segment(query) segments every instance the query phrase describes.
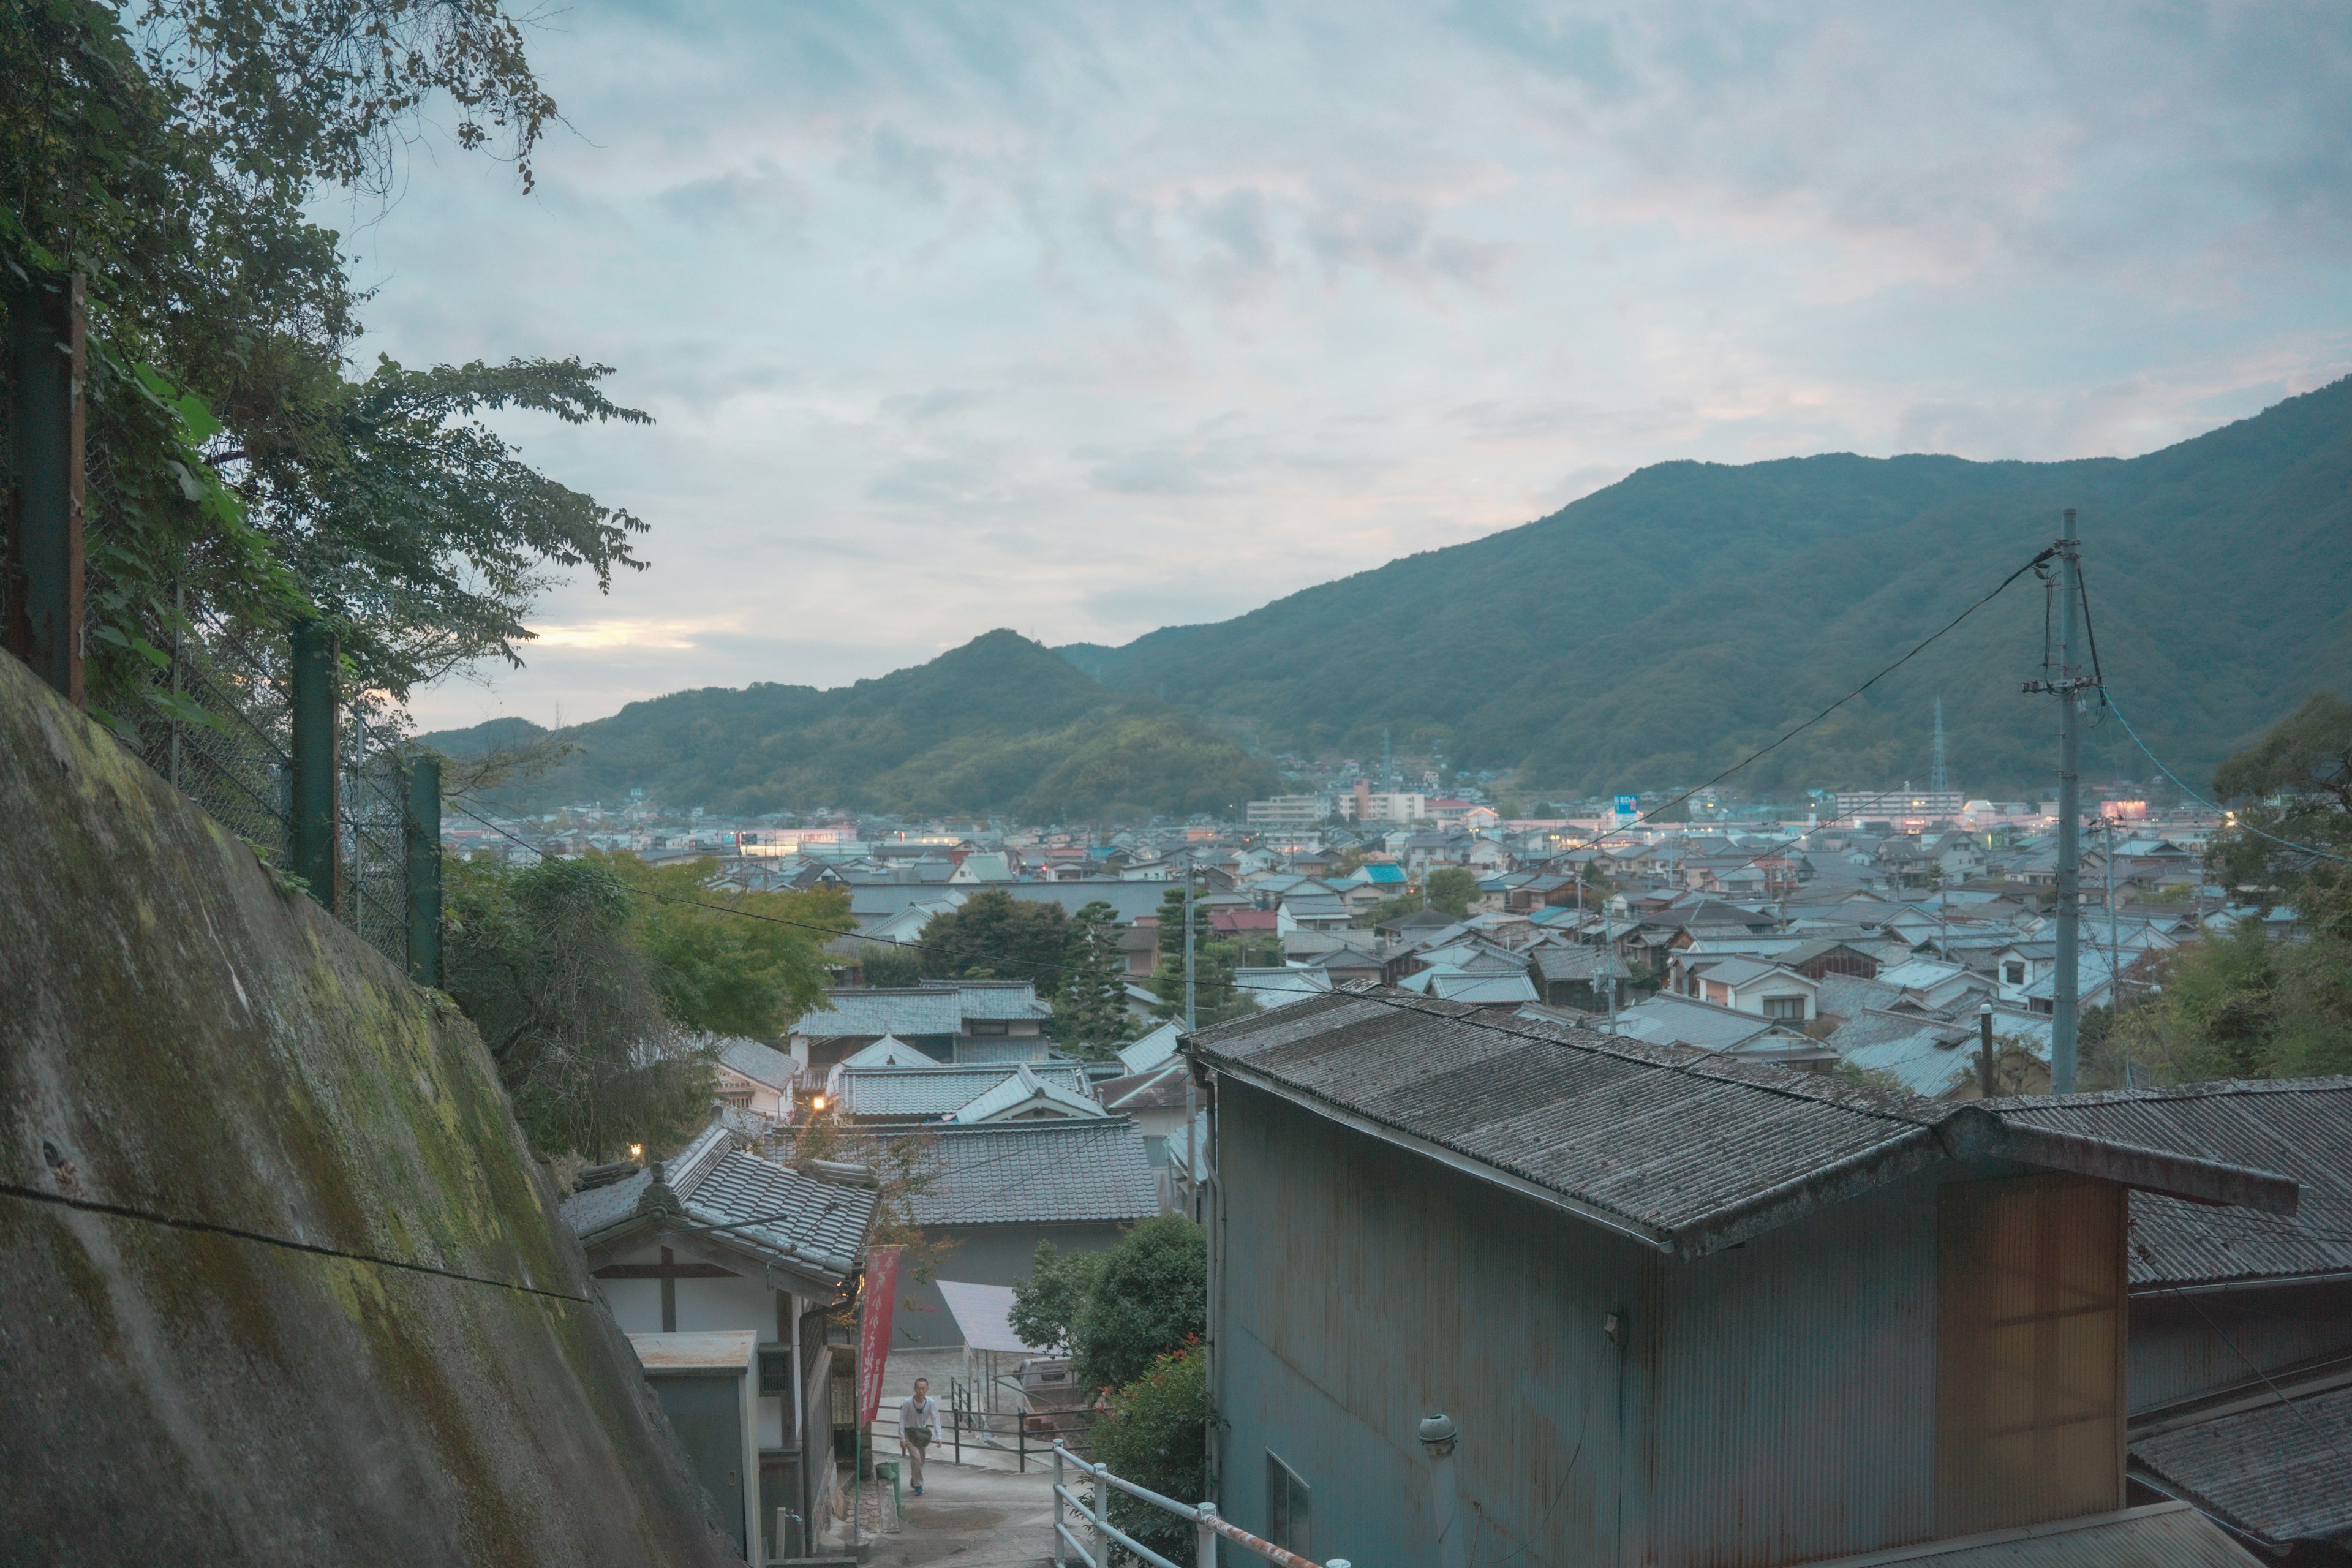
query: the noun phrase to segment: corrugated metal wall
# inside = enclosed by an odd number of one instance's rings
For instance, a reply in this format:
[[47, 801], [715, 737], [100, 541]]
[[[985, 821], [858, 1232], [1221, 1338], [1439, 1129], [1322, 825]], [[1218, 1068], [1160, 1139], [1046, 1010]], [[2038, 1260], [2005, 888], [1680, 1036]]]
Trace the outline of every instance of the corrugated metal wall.
[[2037, 1174], [1946, 1184], [1939, 1194], [1937, 1441], [1937, 1533], [1961, 1534], [2116, 1509], [2123, 1502], [2126, 1191], [2114, 1184], [2074, 1177]]
[[1639, 1504], [1619, 1483], [1640, 1479], [1624, 1459], [1626, 1432], [1639, 1424], [1642, 1373], [1623, 1379], [1603, 1326], [1614, 1311], [1638, 1324], [1649, 1316], [1657, 1254], [1421, 1158], [1358, 1135], [1227, 1079], [1221, 1087], [1221, 1173], [1228, 1194], [1215, 1363], [1223, 1419], [1221, 1506], [1247, 1528], [1265, 1524], [1265, 1452], [1271, 1447], [1312, 1489], [1315, 1555], [1380, 1563], [1432, 1563], [1428, 1470], [1414, 1432], [1423, 1416], [1443, 1409], [1461, 1428], [1460, 1491], [1474, 1505], [1475, 1562], [1586, 1568], [1619, 1563], [1620, 1501], [1633, 1521]]
[[2326, 1354], [2352, 1351], [2352, 1283], [2338, 1282], [2200, 1293], [2185, 1297], [2164, 1289], [2137, 1291], [2131, 1299], [2127, 1407], [2136, 1413], [2198, 1394], [2243, 1384], [2258, 1376]]
[[1646, 1459], [1655, 1473], [1648, 1560], [1666, 1563], [1777, 1564], [1909, 1542], [1933, 1534], [1936, 1256], [1934, 1189], [1925, 1180], [1911, 1180], [1831, 1209], [1736, 1249], [1667, 1268], [1658, 1336], [1655, 1439]]

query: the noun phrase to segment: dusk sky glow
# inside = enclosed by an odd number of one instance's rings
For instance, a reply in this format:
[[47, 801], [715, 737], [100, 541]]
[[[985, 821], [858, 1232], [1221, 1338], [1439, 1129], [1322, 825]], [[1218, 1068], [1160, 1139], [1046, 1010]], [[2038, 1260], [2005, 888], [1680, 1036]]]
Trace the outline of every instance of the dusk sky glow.
[[1122, 641], [1163, 624], [1223, 618], [1307, 585], [1536, 519], [1645, 463], [1849, 451], [2046, 458], [2149, 451], [2352, 372], [2352, 34], [2336, 5], [628, 5], [589, 0], [545, 17], [534, 62], [565, 112], [526, 195], [507, 166], [426, 139], [392, 205], [322, 206], [375, 297], [356, 365], [576, 353], [617, 366], [611, 395], [656, 416], [652, 429], [504, 422], [534, 462], [650, 521], [648, 573], [551, 591], [528, 669], [418, 694], [428, 728], [510, 713], [573, 722], [668, 689], [772, 680], [830, 686], [919, 662], [999, 625], [1052, 642]]

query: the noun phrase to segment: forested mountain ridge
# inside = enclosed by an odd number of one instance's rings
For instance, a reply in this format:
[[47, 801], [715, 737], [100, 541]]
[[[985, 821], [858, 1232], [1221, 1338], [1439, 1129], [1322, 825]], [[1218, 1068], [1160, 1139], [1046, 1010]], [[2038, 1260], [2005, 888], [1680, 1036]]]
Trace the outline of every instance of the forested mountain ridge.
[[[918, 667], [831, 690], [772, 683], [688, 690], [627, 705], [617, 714], [562, 731], [572, 750], [553, 770], [496, 792], [496, 804], [522, 811], [593, 799], [615, 800], [636, 787], [667, 805], [745, 814], [828, 806], [904, 812], [1002, 811], [1036, 820], [1237, 810], [1241, 802], [1276, 787], [1270, 767], [1161, 703], [1111, 693], [1042, 646], [1001, 629]], [[513, 744], [537, 729], [511, 719], [420, 737], [421, 742], [459, 758]]]
[[[1728, 466], [1680, 461], [1653, 466], [1534, 523], [1301, 591], [1223, 624], [1162, 628], [1117, 648], [1077, 644], [1062, 654], [1115, 689], [1172, 694], [1183, 708], [1252, 721], [1265, 743], [1328, 756], [1377, 754], [1385, 728], [1401, 752], [1443, 751], [1456, 765], [1517, 768], [1526, 787], [1582, 794], [1697, 782], [1825, 707], [1995, 585], [2056, 535], [2061, 507], [2076, 507], [2101, 657], [2116, 700], [2154, 748], [2192, 782], [2315, 689], [2352, 684], [2352, 379], [2138, 458], [2035, 463], [1836, 455]], [[2018, 689], [2040, 672], [2045, 593], [2029, 575], [1911, 664], [1740, 775], [1754, 788], [1879, 786], [1929, 775], [1932, 700], [1942, 696], [1954, 783], [1974, 793], [2032, 794], [2054, 774], [2054, 709]], [[2152, 775], [2112, 721], [2085, 743], [2092, 777]]]

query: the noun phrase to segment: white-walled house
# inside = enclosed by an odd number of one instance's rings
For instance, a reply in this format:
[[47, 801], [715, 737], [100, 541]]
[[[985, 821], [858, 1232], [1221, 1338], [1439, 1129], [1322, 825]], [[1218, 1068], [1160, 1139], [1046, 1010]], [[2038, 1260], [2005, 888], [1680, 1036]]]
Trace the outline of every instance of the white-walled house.
[[[778, 1539], [779, 1510], [805, 1521], [835, 1480], [826, 1317], [860, 1270], [878, 1197], [866, 1168], [812, 1163], [810, 1175], [751, 1153], [726, 1127], [714, 1122], [676, 1157], [571, 1195], [562, 1214], [585, 1249], [597, 1290], [646, 1365], [701, 1358], [696, 1377], [656, 1376], [659, 1396], [701, 1400], [689, 1419], [675, 1420], [707, 1487], [724, 1490], [731, 1468], [738, 1545], [771, 1556], [805, 1555], [811, 1545], [789, 1525]], [[714, 1391], [707, 1382], [730, 1375], [708, 1352], [723, 1337], [749, 1333], [753, 1352], [740, 1376], [751, 1382]], [[752, 1424], [748, 1435], [720, 1420], [730, 1399], [740, 1399]], [[756, 1482], [725, 1461], [747, 1444], [757, 1456]]]
[[1794, 970], [1757, 958], [1735, 955], [1676, 962], [1678, 989], [1683, 994], [1739, 1012], [1791, 1024], [1809, 1021], [1819, 1016], [1819, 983]]

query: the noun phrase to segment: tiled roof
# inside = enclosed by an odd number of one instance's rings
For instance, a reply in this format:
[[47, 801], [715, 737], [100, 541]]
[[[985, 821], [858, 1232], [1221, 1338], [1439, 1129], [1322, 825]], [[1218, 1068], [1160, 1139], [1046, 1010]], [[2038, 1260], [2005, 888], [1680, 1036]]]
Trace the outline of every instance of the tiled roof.
[[1391, 990], [1361, 990], [1307, 1001], [1193, 1034], [1188, 1048], [1220, 1071], [1355, 1124], [1444, 1150], [1504, 1182], [1554, 1194], [1565, 1206], [1685, 1256], [1712, 1251], [1938, 1159], [2000, 1157], [2075, 1169], [2096, 1152], [2100, 1170], [2118, 1182], [2274, 1205], [2293, 1203], [2286, 1184], [2196, 1161], [2147, 1159], [2087, 1140], [2036, 1138], [1977, 1108], [1884, 1096], [1830, 1078], [1680, 1047], [1615, 1039], [1562, 1024], [1495, 1016]]
[[793, 1033], [815, 1038], [894, 1035], [903, 1037], [960, 1034], [966, 1019], [1042, 1020], [1051, 1016], [1051, 1006], [1037, 998], [1033, 984], [1025, 981], [937, 983], [902, 988], [844, 987], [827, 989], [830, 1008], [806, 1013], [794, 1024]]
[[1156, 1181], [1138, 1127], [1127, 1117], [1002, 1123], [971, 1128], [942, 1128], [931, 1132], [939, 1175], [912, 1200], [915, 1218], [924, 1224], [1120, 1221], [1146, 1218], [1159, 1212]]
[[2352, 1076], [2295, 1080], [2236, 1080], [2015, 1101], [2002, 1109], [2011, 1121], [2280, 1172], [2302, 1183], [2302, 1205], [2291, 1218], [2209, 1208], [2147, 1194], [2133, 1195], [2131, 1278], [2136, 1289], [2352, 1271]]
[[[865, 1118], [930, 1118], [955, 1113], [1016, 1076], [1017, 1065], [984, 1065], [898, 1068], [851, 1068], [839, 1074], [835, 1086], [842, 1115]], [[1082, 1068], [1030, 1064], [1029, 1070], [1038, 1078], [1073, 1092], [1081, 1092], [1086, 1085]]]
[[[836, 1282], [858, 1266], [873, 1219], [877, 1192], [816, 1180], [744, 1151], [723, 1127], [714, 1124], [663, 1167], [667, 1191], [674, 1195], [681, 1219], [704, 1226], [725, 1228], [713, 1241], [769, 1258], [793, 1268]], [[584, 1245], [652, 1216], [645, 1210], [656, 1173], [651, 1167], [611, 1184], [574, 1194], [562, 1203], [564, 1215]]]
[[1528, 955], [1537, 973], [1546, 983], [1597, 979], [1607, 975], [1622, 979], [1630, 978], [1630, 970], [1608, 946], [1580, 944], [1553, 944], [1536, 948]]
[[756, 1082], [780, 1089], [789, 1087], [796, 1069], [791, 1058], [760, 1042], [740, 1037], [728, 1037], [715, 1043], [715, 1056], [719, 1061]]
[[1052, 1006], [1037, 998], [1034, 984], [1027, 981], [959, 982], [961, 1013], [964, 1017], [992, 1020], [1045, 1019], [1052, 1017]]
[[1000, 1082], [954, 1112], [955, 1121], [974, 1125], [992, 1121], [1030, 1103], [1041, 1101], [1069, 1116], [1091, 1118], [1106, 1115], [1100, 1104], [1081, 1089], [1068, 1087], [1035, 1073], [1026, 1063], [1019, 1063]]
[[827, 992], [830, 1008], [805, 1013], [793, 1026], [793, 1034], [816, 1038], [893, 1035], [901, 1037], [958, 1034], [961, 1027], [962, 1013], [959, 992], [949, 988], [837, 988]]
[[1162, 1024], [1118, 1050], [1117, 1054], [1122, 1065], [1131, 1073], [1142, 1072], [1169, 1058], [1178, 1048], [1181, 1032], [1177, 1023], [1172, 1021]]

